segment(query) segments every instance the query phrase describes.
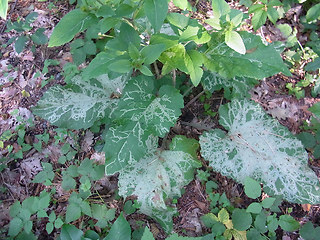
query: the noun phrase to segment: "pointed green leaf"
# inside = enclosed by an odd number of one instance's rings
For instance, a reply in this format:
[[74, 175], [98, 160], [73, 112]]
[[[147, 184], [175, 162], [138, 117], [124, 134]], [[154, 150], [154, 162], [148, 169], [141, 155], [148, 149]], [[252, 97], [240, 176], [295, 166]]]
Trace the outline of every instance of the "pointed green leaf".
[[13, 237], [19, 234], [19, 233], [22, 229], [23, 227], [23, 223], [21, 219], [16, 217], [14, 218], [10, 221], [10, 222], [8, 235], [12, 237]]
[[251, 21], [252, 22], [253, 28], [255, 31], [261, 27], [266, 21], [267, 17], [267, 11], [263, 10], [265, 9], [262, 9], [255, 11]]
[[153, 234], [151, 233], [148, 227], [145, 227], [145, 229], [142, 237], [141, 240], [154, 240]]
[[278, 11], [275, 8], [269, 7], [268, 6], [267, 15], [270, 21], [274, 24], [276, 24], [277, 20], [279, 19], [279, 15]]
[[110, 71], [113, 71], [119, 73], [127, 73], [131, 71], [133, 67], [132, 66], [131, 61], [128, 59], [118, 59], [120, 60], [115, 60], [110, 63], [108, 67]]
[[223, 0], [214, 0], [216, 1], [212, 1], [212, 7], [214, 15], [218, 16], [218, 17], [228, 14], [230, 11], [230, 7], [227, 2], [226, 2]]
[[178, 13], [169, 13], [167, 17], [167, 19], [169, 22], [171, 24], [175, 26], [181, 28], [179, 29], [184, 29], [188, 24], [190, 18], [182, 14]]
[[92, 24], [95, 22], [95, 18], [91, 15], [88, 13], [84, 12], [79, 9], [75, 9], [66, 14], [59, 22], [54, 29], [50, 38], [48, 45], [48, 47], [51, 47], [60, 46], [72, 40], [76, 34], [85, 30]]
[[225, 43], [231, 48], [237, 52], [241, 54], [245, 54], [246, 53], [246, 49], [242, 39], [240, 35], [235, 31], [227, 31], [225, 35]]
[[69, 203], [68, 208], [67, 206], [66, 217], [66, 223], [68, 223], [78, 219], [79, 217], [80, 219], [81, 214], [81, 210], [80, 206], [74, 203]]
[[301, 227], [300, 226], [299, 222], [295, 220], [292, 216], [288, 215], [281, 215], [279, 219], [279, 224], [282, 229], [286, 231], [292, 232], [297, 230]]
[[44, 28], [41, 28], [37, 29], [35, 33], [31, 35], [31, 39], [34, 43], [39, 45], [44, 44], [46, 44], [48, 42], [48, 38], [44, 33], [45, 29]]
[[145, 13], [147, 17], [155, 31], [156, 32], [158, 32], [160, 30], [163, 23], [167, 15], [168, 9], [168, 4], [167, 0], [145, 0], [144, 3], [144, 7]]
[[53, 124], [63, 128], [75, 129], [88, 128], [97, 120], [102, 118], [116, 106], [118, 99], [111, 98], [112, 93], [121, 92], [125, 84], [127, 76], [126, 75], [112, 79], [109, 78], [108, 75], [103, 75], [96, 79], [84, 80], [78, 75], [71, 79], [71, 84], [64, 87], [60, 86], [54, 86], [47, 91], [38, 103], [37, 106], [32, 109], [33, 113], [49, 121]]
[[144, 65], [142, 65], [139, 69], [140, 72], [146, 76], [150, 76], [148, 77], [154, 76], [154, 75], [149, 68]]
[[156, 61], [164, 50], [165, 50], [165, 45], [163, 44], [155, 44], [153, 45], [149, 45], [145, 47], [141, 50], [141, 55], [144, 59], [144, 63], [146, 64], [150, 64]]
[[83, 235], [83, 232], [74, 226], [69, 224], [64, 224], [61, 229], [60, 239], [65, 240], [81, 240]]
[[299, 203], [307, 203], [314, 204], [320, 202], [320, 184], [315, 174], [308, 166], [308, 156], [301, 142], [292, 135], [289, 130], [267, 115], [260, 106], [248, 100], [233, 100], [232, 102], [222, 106], [219, 110], [220, 119], [219, 123], [229, 131], [226, 135], [222, 130], [214, 130], [203, 135], [200, 139], [201, 153], [204, 158], [209, 161], [211, 166], [223, 175], [231, 177], [240, 183], [244, 183], [246, 177], [248, 176], [264, 184], [264, 190], [271, 195], [282, 195], [288, 201]]
[[199, 147], [199, 144], [197, 140], [195, 139], [188, 138], [182, 135], [176, 135], [172, 140], [171, 144], [170, 145], [170, 150], [177, 151], [182, 151], [188, 153], [194, 158], [196, 159], [197, 157], [197, 151]]
[[194, 86], [196, 86], [200, 83], [203, 73], [203, 71], [201, 67], [203, 64], [204, 59], [202, 54], [195, 50], [190, 50], [192, 51], [188, 51], [185, 55], [185, 64], [187, 68], [187, 72], [185, 72], [190, 74], [191, 83], [192, 82]]
[[319, 3], [315, 5], [308, 10], [306, 16], [307, 21], [310, 22], [320, 18], [320, 3]]
[[246, 210], [247, 212], [251, 213], [258, 214], [262, 211], [262, 207], [259, 203], [255, 202], [253, 203], [251, 203]]
[[267, 46], [263, 44], [260, 37], [247, 32], [239, 32], [247, 50], [245, 55], [239, 53], [230, 48], [224, 43], [224, 39], [220, 38], [218, 33], [213, 33], [206, 55], [208, 59], [205, 61], [205, 65], [211, 72], [217, 72], [221, 75], [230, 78], [236, 76], [251, 77], [249, 78], [262, 79], [271, 76], [277, 73], [281, 72], [287, 75], [291, 74], [284, 63], [279, 53], [282, 49], [281, 46], [272, 44]]
[[122, 212], [120, 215], [114, 223], [111, 228], [108, 234], [104, 240], [131, 240], [131, 229], [129, 224], [125, 218], [124, 219]]
[[19, 36], [15, 43], [15, 49], [18, 54], [22, 52], [25, 46], [27, 41], [28, 41], [28, 38], [24, 35], [20, 35], [22, 36]]

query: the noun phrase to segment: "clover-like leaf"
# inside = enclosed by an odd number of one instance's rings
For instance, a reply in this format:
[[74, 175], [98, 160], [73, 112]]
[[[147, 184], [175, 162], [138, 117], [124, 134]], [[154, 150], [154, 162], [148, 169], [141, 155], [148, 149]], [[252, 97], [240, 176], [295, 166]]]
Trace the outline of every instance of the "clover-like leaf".
[[202, 80], [202, 84], [205, 89], [213, 93], [214, 91], [218, 91], [222, 89], [223, 87], [224, 91], [224, 95], [227, 99], [240, 98], [250, 97], [249, 91], [258, 83], [258, 80], [251, 78], [244, 77], [240, 77], [226, 78], [217, 73], [207, 71], [203, 75]]
[[168, 233], [172, 228], [172, 217], [175, 211], [176, 210], [168, 208], [165, 202], [166, 198], [181, 197], [181, 189], [193, 179], [193, 175], [194, 169], [201, 166], [200, 163], [189, 154], [182, 151], [174, 151], [170, 150], [164, 151], [157, 150], [157, 141], [153, 141], [153, 145], [148, 146], [147, 154], [141, 159], [136, 159], [136, 161], [131, 164], [127, 165], [124, 169], [120, 171], [119, 180], [119, 195], [126, 197], [133, 195], [137, 197], [138, 202], [141, 203], [140, 211], [145, 214], [157, 219]]
[[120, 99], [112, 98], [112, 94], [121, 92], [129, 75], [125, 75], [111, 79], [107, 75], [103, 75], [95, 79], [85, 80], [79, 75], [71, 79], [71, 83], [65, 87], [59, 86], [54, 86], [47, 91], [38, 103], [36, 107], [33, 108], [33, 113], [49, 121], [54, 125], [64, 128], [75, 129], [88, 128], [92, 126], [95, 121], [101, 119], [113, 110], [119, 100]]
[[211, 40], [208, 44], [209, 48], [206, 53], [207, 61], [205, 61], [205, 65], [211, 72], [216, 72], [225, 77], [231, 78], [235, 76], [240, 76], [259, 79], [271, 76], [277, 73], [281, 72], [287, 75], [291, 75], [278, 52], [283, 49], [278, 45], [272, 44], [267, 46], [263, 44], [260, 37], [247, 32], [239, 32], [240, 35], [247, 50], [245, 55], [239, 53], [232, 49], [225, 43], [223, 38], [217, 33], [213, 33]]
[[320, 184], [315, 174], [308, 166], [308, 156], [301, 142], [292, 135], [289, 130], [267, 115], [260, 106], [248, 100], [233, 100], [231, 103], [221, 106], [219, 110], [220, 118], [219, 123], [228, 130], [228, 134], [219, 129], [206, 133], [200, 137], [201, 153], [204, 158], [209, 161], [211, 166], [222, 174], [233, 178], [239, 182], [244, 183], [246, 177], [248, 176], [264, 184], [264, 190], [271, 195], [282, 195], [288, 201], [299, 203], [306, 203], [315, 204], [320, 202]]

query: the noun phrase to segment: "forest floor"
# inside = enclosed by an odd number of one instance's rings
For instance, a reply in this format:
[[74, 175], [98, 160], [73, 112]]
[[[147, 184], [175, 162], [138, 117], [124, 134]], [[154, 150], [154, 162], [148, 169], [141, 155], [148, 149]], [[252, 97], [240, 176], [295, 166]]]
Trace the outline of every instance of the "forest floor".
[[[42, 170], [41, 161], [51, 162], [55, 168], [62, 167], [58, 162], [63, 144], [54, 144], [58, 135], [56, 128], [44, 120], [34, 116], [30, 110], [49, 87], [58, 84], [64, 84], [64, 78], [61, 73], [65, 64], [72, 61], [69, 44], [62, 47], [49, 48], [45, 45], [34, 46], [29, 40], [22, 52], [18, 54], [14, 48], [14, 44], [7, 44], [10, 38], [19, 36], [23, 34], [16, 31], [5, 32], [7, 21], [0, 19], [0, 40], [1, 46], [0, 75], [0, 136], [9, 130], [13, 134], [22, 124], [25, 129], [24, 141], [31, 146], [39, 141], [35, 136], [49, 133], [49, 139], [40, 152], [33, 148], [23, 152], [23, 157], [16, 159], [5, 159], [9, 152], [4, 148], [11, 144], [13, 153], [18, 153], [21, 147], [17, 142], [18, 135], [13, 136], [0, 151], [1, 164], [0, 173], [0, 239], [5, 236], [10, 221], [9, 210], [10, 206], [17, 200], [22, 201], [29, 196], [38, 196], [41, 191], [51, 187], [32, 182], [33, 177]], [[295, 83], [304, 77], [305, 71], [296, 70], [291, 77], [286, 77], [280, 74], [264, 80], [251, 91], [252, 99], [259, 103], [269, 114], [278, 119], [281, 124], [289, 128], [294, 134], [300, 132], [300, 127], [310, 118], [311, 114], [307, 109], [320, 100], [311, 96], [311, 88], [305, 87], [305, 97], [298, 100], [294, 95], [290, 94], [286, 87], [287, 83]], [[204, 186], [199, 179], [195, 179], [187, 186], [183, 195], [178, 201], [178, 216], [174, 218], [174, 228], [176, 232], [189, 236], [201, 236], [207, 231], [200, 221], [200, 217], [210, 211], [210, 203]], [[66, 1], [15, 0], [10, 2], [10, 10], [7, 18], [13, 22], [25, 17], [31, 12], [37, 12], [38, 16], [30, 29], [24, 33], [28, 35], [43, 27], [45, 35], [49, 36], [61, 17], [70, 11], [73, 7]], [[203, 131], [213, 125], [218, 124], [217, 117], [212, 118], [205, 114], [203, 102], [198, 100], [203, 93], [202, 88], [198, 87], [193, 90], [185, 100], [185, 109], [176, 126], [172, 128], [168, 138], [178, 134], [197, 139]], [[81, 146], [77, 156], [80, 161], [86, 157], [104, 162], [104, 155], [94, 150], [94, 144], [101, 139], [91, 131], [73, 131], [74, 139], [64, 133], [59, 135], [72, 145]], [[244, 195], [243, 186], [211, 170], [208, 179], [217, 182], [219, 186], [217, 192], [226, 194], [229, 200], [238, 207], [247, 207], [252, 201]], [[283, 202], [280, 208], [283, 213], [289, 213], [301, 223], [311, 221], [316, 225], [320, 226], [320, 205], [294, 204]], [[117, 207], [117, 214], [123, 210], [124, 201], [116, 197], [117, 180], [116, 176], [102, 178], [95, 184], [95, 188], [108, 206]], [[148, 224], [156, 239], [164, 239], [165, 235], [157, 223], [142, 214], [135, 213], [126, 217], [132, 228], [137, 228], [137, 222], [141, 221]], [[58, 204], [51, 205], [57, 215], [63, 215], [66, 209], [66, 202], [70, 193], [65, 191], [61, 188], [61, 178], [55, 178], [53, 184], [57, 190], [54, 197]], [[297, 28], [299, 41], [303, 44], [307, 39], [303, 32], [299, 30], [299, 15], [302, 10], [297, 8], [288, 13], [284, 19], [280, 20]], [[283, 41], [286, 40], [272, 24], [268, 24], [256, 33], [272, 41]], [[223, 92], [217, 92], [206, 103], [211, 105], [211, 110], [215, 113], [223, 102]], [[39, 222], [35, 230], [41, 239], [55, 239], [57, 235], [55, 231], [49, 235], [45, 232], [45, 222]], [[320, 159], [315, 159], [310, 153], [310, 166], [320, 177]], [[299, 235], [277, 231], [278, 239], [298, 239]], [[198, 6], [199, 13], [205, 14], [211, 11], [206, 1], [199, 1]], [[47, 66], [45, 61], [49, 59], [56, 60], [54, 64]], [[203, 166], [207, 166], [206, 162], [202, 160]], [[75, 225], [82, 224], [79, 220]], [[203, 167], [204, 172], [208, 169]]]

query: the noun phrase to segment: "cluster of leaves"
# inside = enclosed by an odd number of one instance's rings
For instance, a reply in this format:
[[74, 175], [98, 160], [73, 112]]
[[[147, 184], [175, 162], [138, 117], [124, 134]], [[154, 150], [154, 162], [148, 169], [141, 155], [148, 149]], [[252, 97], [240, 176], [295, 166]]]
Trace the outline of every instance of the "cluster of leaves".
[[[198, 239], [246, 238], [257, 239], [273, 238], [279, 225], [284, 231], [294, 231], [300, 228], [292, 216], [271, 214], [269, 210], [278, 204], [277, 195], [291, 202], [316, 204], [320, 202], [320, 184], [315, 174], [308, 166], [308, 156], [301, 142], [284, 127], [265, 113], [259, 105], [249, 100], [248, 91], [262, 79], [281, 72], [287, 76], [291, 74], [280, 55], [286, 45], [278, 42], [265, 44], [260, 37], [244, 31], [237, 31], [245, 17], [241, 11], [233, 9], [223, 0], [211, 1], [215, 17], [205, 20], [214, 30], [209, 32], [196, 20], [190, 17], [192, 9], [186, 0], [180, 1], [177, 5], [184, 10], [180, 13], [168, 13], [168, 0], [137, 0], [101, 1], [77, 1], [77, 8], [65, 15], [54, 29], [48, 47], [60, 46], [71, 41], [79, 33], [84, 32], [83, 37], [74, 40], [71, 44], [71, 50], [76, 66], [90, 59], [87, 67], [80, 71], [72, 66], [65, 86], [56, 86], [49, 88], [32, 112], [60, 128], [77, 129], [103, 129], [102, 136], [105, 142], [103, 149], [106, 157], [105, 166], [95, 164], [92, 160], [85, 159], [80, 163], [75, 159], [76, 153], [68, 143], [64, 144], [59, 163], [69, 165], [62, 173], [62, 188], [69, 191], [79, 185], [79, 191], [71, 193], [60, 239], [99, 239], [96, 233], [91, 231], [84, 233], [69, 223], [85, 215], [97, 220], [96, 226], [109, 229], [110, 223], [115, 217], [115, 211], [103, 205], [89, 203], [93, 182], [105, 175], [119, 174], [119, 195], [125, 198], [134, 195], [140, 212], [156, 219], [168, 234], [173, 228], [172, 218], [176, 211], [174, 199], [181, 197], [181, 189], [194, 178], [194, 170], [202, 166], [197, 156], [197, 149], [201, 146], [201, 155], [214, 169], [244, 185], [247, 196], [254, 199], [261, 197], [261, 188], [259, 183], [263, 183], [264, 191], [272, 197], [253, 203], [246, 209], [234, 209], [224, 195], [214, 194], [209, 190], [217, 186], [212, 182], [207, 184], [208, 195], [211, 200], [212, 213], [203, 217], [204, 224], [214, 233]], [[224, 97], [231, 101], [219, 107], [219, 124], [225, 129], [217, 128], [200, 135], [200, 141], [177, 135], [168, 144], [167, 135], [180, 116], [184, 101], [178, 78], [190, 79], [185, 85], [202, 86], [208, 97], [216, 91], [224, 89]], [[280, 16], [274, 6], [282, 5], [278, 0], [264, 1], [249, 8], [254, 15], [253, 26], [255, 30], [265, 23], [267, 16], [274, 24]], [[130, 225], [121, 213], [104, 239], [131, 239]], [[43, 170], [34, 178], [33, 182], [51, 185], [55, 176], [51, 163], [42, 163]], [[18, 220], [13, 221], [23, 226], [10, 235], [15, 236], [24, 228], [24, 234], [30, 234], [29, 215], [37, 213], [37, 209], [31, 211], [27, 218], [16, 214]], [[48, 216], [47, 233], [60, 226], [60, 220], [51, 212]], [[147, 227], [137, 239], [149, 240], [154, 238]], [[307, 20], [313, 21], [319, 17], [311, 8]], [[174, 234], [167, 239], [185, 239]], [[207, 174], [199, 172], [198, 176], [204, 180]], [[207, 115], [215, 115], [206, 105]], [[311, 47], [316, 49], [319, 43], [315, 40]], [[41, 149], [39, 143], [35, 148]]]

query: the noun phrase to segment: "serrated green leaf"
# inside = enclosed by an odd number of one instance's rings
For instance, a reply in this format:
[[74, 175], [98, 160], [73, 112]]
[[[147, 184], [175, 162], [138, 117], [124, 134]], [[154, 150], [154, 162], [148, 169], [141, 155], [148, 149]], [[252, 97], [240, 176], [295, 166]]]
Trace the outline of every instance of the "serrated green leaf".
[[61, 240], [81, 240], [83, 235], [83, 232], [74, 226], [69, 224], [64, 224], [62, 227], [60, 237]]
[[204, 88], [205, 89], [213, 93], [214, 91], [218, 91], [224, 88], [224, 93], [226, 98], [229, 99], [250, 97], [249, 91], [258, 83], [258, 80], [251, 78], [243, 77], [239, 77], [227, 78], [223, 77], [217, 73], [205, 71], [204, 73], [201, 81]]
[[[219, 220], [217, 216], [216, 217], [213, 213], [210, 213], [206, 214], [200, 217], [200, 218], [204, 225], [208, 228], [212, 228], [214, 224], [215, 224], [220, 221]], [[228, 219], [229, 221], [229, 218]]]
[[84, 50], [87, 55], [95, 55], [97, 50], [96, 45], [92, 40], [89, 40], [85, 42], [84, 46]]
[[320, 15], [320, 3], [317, 4], [312, 7], [307, 11], [306, 18], [308, 22], [315, 21], [313, 20], [319, 19]]
[[248, 229], [251, 226], [252, 220], [251, 214], [245, 211], [247, 210], [244, 209], [235, 209], [232, 214], [232, 221], [234, 228], [240, 231], [244, 231]]
[[253, 16], [251, 21], [253, 26], [253, 28], [255, 31], [261, 27], [266, 21], [267, 17], [267, 11], [265, 11], [265, 10], [261, 8], [261, 9], [254, 11], [254, 16]]
[[254, 226], [260, 233], [264, 233], [268, 230], [266, 224], [267, 226], [267, 217], [265, 213], [263, 212], [261, 212], [256, 218], [254, 222]]
[[208, 44], [209, 48], [205, 54], [208, 59], [205, 61], [205, 65], [211, 72], [216, 72], [225, 77], [231, 78], [236, 76], [240, 76], [258, 79], [262, 79], [273, 75], [280, 72], [290, 76], [290, 73], [283, 61], [279, 53], [282, 49], [278, 46], [272, 44], [267, 46], [263, 44], [260, 37], [247, 32], [238, 32], [242, 38], [248, 53], [244, 55], [238, 53], [225, 44], [223, 38], [222, 40], [218, 33], [213, 33], [211, 40]]
[[298, 230], [300, 227], [300, 226], [299, 222], [295, 220], [292, 216], [288, 215], [281, 215], [279, 219], [279, 224], [282, 229], [286, 231], [290, 231], [290, 232]]
[[59, 22], [54, 29], [50, 38], [48, 45], [48, 47], [51, 47], [60, 46], [72, 40], [76, 34], [83, 31], [89, 27], [89, 26], [95, 22], [95, 18], [91, 15], [88, 13], [84, 12], [79, 9], [75, 9], [66, 14]]
[[245, 54], [246, 53], [246, 49], [242, 39], [240, 35], [240, 34], [235, 31], [227, 31], [225, 34], [225, 43], [231, 48], [237, 52], [241, 54]]
[[264, 190], [271, 195], [282, 195], [287, 200], [293, 202], [314, 204], [320, 202], [320, 184], [315, 174], [308, 166], [308, 157], [306, 152], [300, 141], [295, 138], [288, 130], [266, 114], [260, 106], [248, 100], [233, 100], [232, 102], [222, 106], [219, 110], [220, 119], [219, 123], [229, 131], [226, 135], [222, 130], [214, 130], [201, 136], [200, 141], [201, 153], [205, 160], [209, 161], [211, 166], [222, 174], [233, 178], [240, 183], [244, 183], [245, 178], [248, 176], [264, 184]]
[[8, 0], [0, 0], [0, 17], [2, 17], [5, 21], [6, 19], [8, 7]]
[[8, 235], [12, 237], [17, 236], [22, 229], [23, 227], [23, 223], [21, 219], [16, 217], [14, 218], [10, 221]]
[[224, 208], [223, 208], [219, 211], [218, 216], [219, 221], [223, 223], [224, 224], [226, 224], [229, 220], [229, 215], [228, 211]]
[[133, 195], [137, 196], [138, 202], [141, 203], [140, 211], [145, 214], [157, 219], [168, 233], [172, 228], [172, 216], [175, 211], [166, 206], [165, 198], [181, 197], [181, 188], [190, 182], [193, 178], [193, 173], [194, 169], [200, 166], [199, 162], [193, 158], [190, 154], [179, 151], [161, 151], [157, 150], [157, 142], [153, 140], [153, 144], [148, 146], [147, 153], [143, 158], [137, 159], [129, 164], [120, 172], [119, 179], [119, 195], [126, 197]]
[[35, 33], [31, 35], [31, 39], [34, 43], [39, 45], [46, 44], [48, 42], [48, 38], [44, 33], [45, 29], [44, 28], [40, 28], [38, 29], [37, 29]]
[[172, 70], [174, 69], [178, 69], [184, 72], [188, 72], [188, 70], [185, 63], [185, 58], [186, 52], [185, 48], [182, 44], [178, 44], [168, 49], [164, 52], [163, 52], [159, 58], [159, 61], [163, 63], [164, 65], [162, 70], [162, 74], [164, 75], [168, 73]]
[[167, 0], [145, 0], [144, 5], [144, 7], [145, 13], [147, 17], [155, 31], [156, 32], [158, 32], [160, 30], [163, 23], [167, 15], [168, 9], [168, 4]]
[[68, 175], [64, 175], [63, 178], [62, 183], [61, 185], [64, 190], [67, 191], [72, 189], [75, 188], [76, 184], [76, 182], [73, 178]]
[[12, 205], [11, 204], [10, 209], [9, 211], [10, 217], [14, 218], [14, 217], [18, 215], [21, 209], [21, 205], [19, 201], [17, 201]]
[[53, 223], [49, 222], [46, 224], [46, 230], [49, 235], [52, 231], [53, 231], [54, 227]]
[[249, 177], [246, 177], [244, 181], [244, 190], [246, 195], [250, 198], [255, 199], [261, 196], [261, 188], [260, 183]]
[[66, 223], [68, 223], [78, 219], [79, 217], [80, 219], [81, 214], [81, 210], [80, 206], [74, 203], [70, 203], [67, 207], [66, 216], [66, 220], [65, 218]]
[[104, 240], [131, 240], [131, 229], [129, 224], [123, 216], [122, 213], [120, 215], [114, 223], [111, 228], [108, 234]]
[[111, 98], [113, 92], [114, 93], [121, 92], [126, 82], [126, 76], [118, 77], [111, 80], [107, 75], [103, 75], [95, 79], [85, 80], [79, 75], [71, 79], [71, 83], [65, 87], [59, 86], [55, 86], [49, 89], [39, 101], [36, 107], [32, 108], [34, 114], [38, 115], [56, 125], [63, 128], [75, 129], [88, 128], [92, 126], [94, 122], [102, 118], [116, 106], [118, 99]]
[[272, 7], [268, 7], [267, 14], [268, 17], [271, 22], [276, 25], [277, 20], [279, 19], [279, 15], [278, 11], [274, 8]]
[[200, 83], [203, 73], [203, 71], [201, 67], [202, 66], [204, 61], [203, 56], [202, 54], [197, 51], [193, 50], [189, 51], [185, 54], [185, 64], [187, 68], [187, 73], [191, 74], [190, 75], [191, 82], [192, 82], [194, 86], [196, 86]]

